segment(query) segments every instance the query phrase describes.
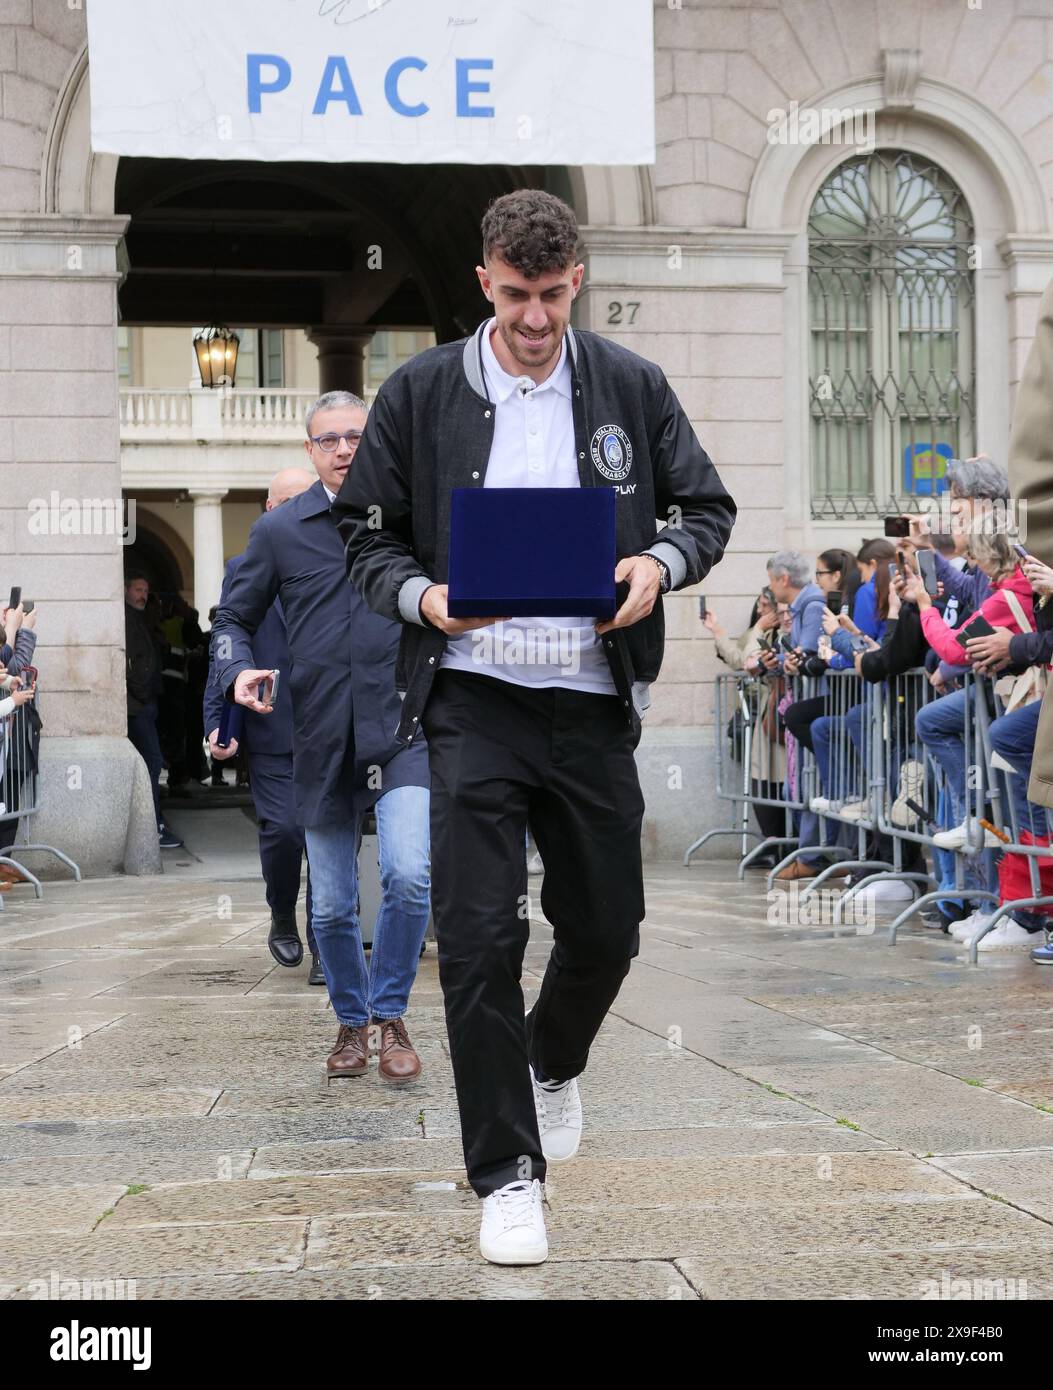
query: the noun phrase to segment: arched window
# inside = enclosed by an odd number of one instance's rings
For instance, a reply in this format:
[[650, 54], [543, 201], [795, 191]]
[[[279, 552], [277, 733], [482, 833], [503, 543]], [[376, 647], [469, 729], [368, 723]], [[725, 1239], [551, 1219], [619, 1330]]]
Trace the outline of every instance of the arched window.
[[975, 379], [973, 266], [975, 262], [972, 219], [963, 194], [943, 170], [926, 159], [896, 150], [876, 150], [841, 163], [820, 189], [809, 217], [810, 437], [813, 518], [871, 516], [918, 507], [918, 501], [941, 491], [947, 459], [974, 454]]

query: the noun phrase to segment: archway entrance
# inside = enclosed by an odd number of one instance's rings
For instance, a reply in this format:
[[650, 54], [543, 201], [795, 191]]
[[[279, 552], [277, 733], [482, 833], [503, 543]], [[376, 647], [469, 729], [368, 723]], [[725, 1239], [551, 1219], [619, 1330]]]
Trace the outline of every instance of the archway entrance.
[[186, 325], [216, 320], [263, 327], [301, 327], [317, 337], [324, 362], [326, 334], [367, 334], [385, 329], [431, 329], [440, 343], [465, 335], [476, 327], [484, 308], [473, 271], [479, 255], [477, 229], [489, 200], [519, 186], [545, 186], [571, 201], [571, 179], [566, 170], [503, 166], [266, 164], [122, 158], [116, 171], [115, 210], [132, 218], [125, 238], [130, 268], [119, 295], [120, 318], [124, 324]]

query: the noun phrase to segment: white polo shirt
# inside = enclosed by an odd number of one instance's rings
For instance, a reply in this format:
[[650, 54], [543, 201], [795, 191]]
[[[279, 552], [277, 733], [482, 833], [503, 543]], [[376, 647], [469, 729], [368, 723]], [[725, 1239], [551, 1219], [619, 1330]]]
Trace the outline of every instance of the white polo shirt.
[[[574, 437], [571, 373], [565, 337], [555, 370], [537, 387], [529, 377], [508, 375], [498, 362], [490, 339], [497, 320], [491, 320], [482, 337], [482, 362], [488, 393], [495, 405], [493, 440], [484, 482], [484, 487], [521, 488], [575, 488], [580, 487]], [[503, 679], [516, 684], [540, 688], [558, 686], [599, 694], [617, 694], [613, 679], [592, 617], [540, 617], [512, 618], [449, 640], [439, 669], [454, 669]]]

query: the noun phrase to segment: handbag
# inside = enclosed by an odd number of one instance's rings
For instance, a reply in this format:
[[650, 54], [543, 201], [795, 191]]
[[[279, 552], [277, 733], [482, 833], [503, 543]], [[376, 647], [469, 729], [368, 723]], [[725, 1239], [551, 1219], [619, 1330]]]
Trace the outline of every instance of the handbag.
[[[1042, 698], [1046, 690], [1047, 676], [1044, 668], [1033, 666], [1020, 675], [1007, 675], [1000, 678], [994, 685], [995, 692], [1002, 701], [1006, 714]], [[1017, 595], [1008, 589], [1003, 589], [1003, 594], [1021, 631], [1030, 633], [1033, 628], [1024, 611]]]

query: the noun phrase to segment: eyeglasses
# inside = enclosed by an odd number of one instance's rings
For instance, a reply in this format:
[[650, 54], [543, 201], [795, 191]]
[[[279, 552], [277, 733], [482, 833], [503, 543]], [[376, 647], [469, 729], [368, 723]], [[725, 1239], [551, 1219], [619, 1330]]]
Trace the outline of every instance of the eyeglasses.
[[335, 452], [338, 448], [341, 440], [345, 440], [350, 450], [356, 449], [364, 433], [359, 430], [351, 430], [343, 434], [328, 433], [318, 436], [309, 436], [312, 442], [318, 445], [324, 452], [329, 453]]
[[822, 569], [817, 569], [815, 572], [816, 577], [828, 576], [838, 572], [839, 571], [834, 571]]

